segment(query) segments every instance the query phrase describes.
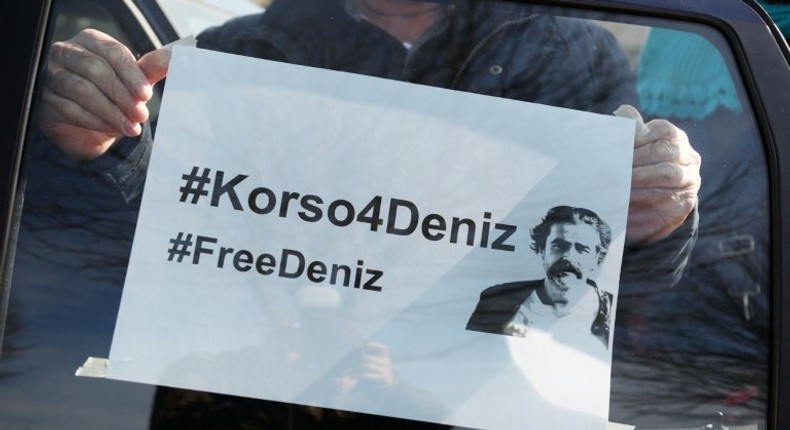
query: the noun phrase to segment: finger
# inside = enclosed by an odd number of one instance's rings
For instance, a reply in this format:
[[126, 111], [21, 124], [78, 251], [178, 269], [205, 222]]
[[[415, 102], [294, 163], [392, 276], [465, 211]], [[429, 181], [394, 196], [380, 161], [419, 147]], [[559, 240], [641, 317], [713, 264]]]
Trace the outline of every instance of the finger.
[[658, 204], [645, 205], [633, 202], [629, 207], [626, 236], [626, 240], [633, 243], [647, 243], [662, 239], [667, 236], [678, 227], [683, 224], [696, 205], [696, 197], [686, 194], [690, 198], [675, 200], [668, 200]]
[[688, 138], [684, 132], [669, 121], [661, 119], [651, 120], [646, 125], [650, 132], [636, 138], [635, 143], [637, 147], [654, 141], [661, 140], [681, 142], [688, 143]]
[[690, 145], [675, 141], [661, 140], [657, 140], [634, 148], [633, 166], [644, 166], [666, 162], [688, 166], [694, 165], [699, 166], [701, 161], [701, 157]]
[[[39, 113], [38, 125], [43, 133], [48, 136], [55, 145], [76, 161], [85, 161], [94, 159], [104, 153], [115, 140], [119, 137], [119, 133], [96, 117], [83, 110], [80, 105], [59, 96], [49, 91], [44, 91], [42, 95], [42, 107]], [[64, 119], [65, 115], [69, 119]]]
[[362, 369], [362, 373], [366, 375], [370, 374], [377, 375], [386, 375], [391, 373], [391, 368], [387, 366], [367, 365]]
[[110, 36], [97, 30], [88, 29], [82, 31], [70, 41], [81, 46], [101, 59], [117, 76], [132, 95], [139, 100], [148, 100], [152, 92], [148, 80], [137, 64], [136, 58], [126, 46]]
[[365, 353], [369, 354], [373, 354], [381, 356], [388, 356], [388, 350], [387, 346], [381, 343], [373, 342], [367, 342], [365, 345]]
[[387, 385], [392, 383], [393, 379], [391, 375], [385, 374], [363, 373], [361, 377], [369, 381], [379, 382]]
[[657, 225], [651, 222], [646, 222], [642, 223], [633, 220], [629, 217], [627, 224], [626, 235], [626, 240], [628, 244], [645, 244], [654, 242], [666, 238], [683, 222], [670, 224], [668, 223]]
[[162, 48], [148, 53], [138, 60], [138, 65], [150, 83], [153, 84], [164, 78], [167, 74], [172, 51], [166, 48]]
[[65, 70], [48, 75], [46, 88], [43, 93], [44, 101], [65, 121], [71, 125], [103, 132], [111, 132], [132, 136], [139, 134], [139, 122], [147, 117], [147, 110], [143, 105], [141, 109], [134, 106], [140, 104], [133, 101], [132, 114], [135, 118], [131, 119], [115, 102], [110, 99], [92, 83]]
[[376, 355], [363, 354], [363, 366], [367, 368], [387, 368], [391, 367], [391, 363], [388, 357], [384, 357]]
[[651, 187], [649, 188], [632, 188], [629, 201], [631, 208], [650, 209], [656, 210], [665, 204], [670, 204], [681, 208], [686, 207], [690, 204], [692, 207], [697, 198], [694, 189], [671, 189], [665, 188]]
[[[66, 85], [78, 85], [72, 89], [76, 92], [71, 98], [81, 102], [88, 102], [95, 98], [108, 100], [115, 104], [130, 119], [136, 122], [144, 121], [148, 114], [147, 110], [121, 80], [108, 63], [102, 58], [77, 46], [69, 45], [59, 45], [57, 49], [61, 60], [62, 70], [53, 69], [53, 74], [59, 75], [62, 80], [67, 80]], [[73, 87], [60, 85], [58, 92], [64, 96], [69, 97], [68, 93]]]
[[395, 376], [390, 367], [382, 368], [374, 368], [366, 367], [361, 373], [361, 377], [368, 380], [378, 381], [386, 384], [390, 384], [395, 381]]
[[50, 137], [55, 145], [65, 154], [73, 160], [79, 162], [92, 160], [100, 156], [106, 152], [113, 143], [117, 141], [118, 136], [74, 127], [62, 123], [50, 125], [41, 124], [41, 129], [44, 134]]
[[685, 166], [680, 164], [664, 162], [645, 166], [637, 166], [632, 169], [632, 189], [637, 188], [646, 188], [653, 187], [673, 189], [686, 189], [684, 188], [698, 189], [701, 180], [697, 166]]
[[[148, 116], [148, 111], [144, 104], [140, 102], [121, 79], [107, 59], [89, 50], [78, 42], [82, 40], [86, 40], [93, 34], [102, 34], [97, 32], [84, 31], [70, 41], [54, 43], [51, 48], [48, 69], [49, 79], [48, 85], [52, 86], [57, 93], [78, 103], [83, 104], [90, 109], [90, 105], [99, 102], [104, 105], [103, 99], [110, 99], [133, 123], [145, 121]], [[126, 52], [127, 56], [133, 58], [126, 48], [116, 42], [118, 49]], [[110, 111], [100, 111], [115, 113], [114, 109]], [[59, 80], [54, 79], [55, 75], [59, 76]], [[138, 70], [138, 74], [142, 76], [142, 72]], [[135, 63], [132, 67], [137, 68]]]
[[633, 119], [635, 122], [635, 138], [646, 135], [650, 130], [644, 123], [642, 116], [636, 108], [630, 105], [625, 104], [620, 106], [613, 112], [615, 116]]

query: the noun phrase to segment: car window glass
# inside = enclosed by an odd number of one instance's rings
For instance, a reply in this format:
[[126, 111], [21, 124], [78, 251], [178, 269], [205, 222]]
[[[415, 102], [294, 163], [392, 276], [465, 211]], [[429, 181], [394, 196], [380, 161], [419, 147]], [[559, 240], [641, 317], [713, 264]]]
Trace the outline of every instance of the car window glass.
[[[602, 114], [612, 114], [622, 103], [637, 106], [645, 120], [667, 120], [684, 132], [702, 160], [698, 204], [686, 224], [653, 246], [626, 246], [613, 332], [610, 420], [646, 428], [694, 428], [710, 425], [766, 427], [770, 394], [770, 227], [767, 165], [762, 137], [742, 81], [746, 69], [735, 61], [731, 46], [719, 32], [704, 25], [504, 2], [459, 2], [454, 6], [426, 3], [441, 9], [444, 17], [415, 34], [396, 24], [384, 31], [353, 1], [302, 2], [295, 6], [283, 0], [268, 4], [264, 15], [247, 15], [255, 7], [172, 1], [159, 2], [180, 34], [198, 33], [198, 46], [224, 52]], [[111, 344], [139, 209], [139, 193], [120, 188], [108, 174], [134, 154], [136, 141], [123, 140], [98, 162], [76, 162], [57, 149], [46, 134], [33, 125], [25, 151], [16, 221], [13, 271], [2, 290], [7, 300], [0, 367], [0, 428], [327, 428], [333, 426], [437, 428], [441, 425], [328, 409], [177, 388], [75, 377], [73, 371], [89, 357], [106, 357]], [[66, 40], [85, 28], [96, 28], [120, 40], [138, 57], [159, 45], [139, 21], [148, 19], [122, 1], [57, 0], [51, 17], [50, 40]], [[230, 25], [199, 32], [236, 14], [247, 16]], [[152, 119], [143, 132], [155, 134], [157, 101], [151, 104]], [[279, 318], [291, 319], [294, 310], [284, 307], [269, 310]], [[280, 347], [292, 347], [289, 332], [283, 332]], [[213, 369], [189, 369], [203, 376]]]
[[263, 9], [257, 2], [245, 0], [224, 1], [182, 0], [160, 0], [160, 5], [180, 35], [184, 36], [197, 34], [208, 27], [220, 24], [235, 16], [258, 13]]

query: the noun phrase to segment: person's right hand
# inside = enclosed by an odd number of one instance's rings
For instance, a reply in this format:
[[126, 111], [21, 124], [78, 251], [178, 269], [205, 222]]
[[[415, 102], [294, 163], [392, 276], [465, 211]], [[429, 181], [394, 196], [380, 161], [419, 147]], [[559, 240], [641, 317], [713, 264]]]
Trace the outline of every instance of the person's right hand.
[[70, 40], [53, 43], [49, 54], [46, 77], [37, 122], [43, 133], [61, 150], [78, 161], [90, 161], [106, 152], [117, 139], [124, 136], [138, 136], [141, 132], [141, 123], [147, 120], [149, 113], [145, 103], [154, 95], [152, 86], [166, 75], [170, 57], [170, 50], [161, 49], [148, 53], [138, 60], [122, 43], [99, 31], [89, 29], [82, 31]]

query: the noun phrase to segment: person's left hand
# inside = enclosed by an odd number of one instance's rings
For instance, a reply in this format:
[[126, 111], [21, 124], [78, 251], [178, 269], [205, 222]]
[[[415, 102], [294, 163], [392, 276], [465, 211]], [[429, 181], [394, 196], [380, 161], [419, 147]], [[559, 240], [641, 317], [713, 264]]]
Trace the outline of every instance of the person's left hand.
[[142, 131], [142, 123], [148, 120], [149, 111], [146, 105], [153, 95], [153, 85], [165, 77], [169, 67], [170, 53], [169, 49], [159, 49], [148, 53], [138, 60], [126, 46], [109, 35], [93, 29], [85, 29], [71, 39], [53, 43], [49, 51], [46, 70], [47, 77], [41, 92], [41, 102], [36, 121], [40, 129], [52, 143], [72, 159], [82, 162], [93, 160], [106, 152], [119, 138], [139, 136]]
[[698, 200], [698, 193], [701, 183], [700, 169], [701, 157], [692, 147], [685, 132], [668, 121], [660, 119], [651, 121], [645, 125], [649, 131], [640, 131], [642, 120], [640, 114], [632, 106], [621, 106], [617, 114], [634, 118], [638, 122], [635, 140], [631, 189], [626, 237], [627, 244], [642, 244], [654, 242], [665, 238], [682, 224], [694, 209]]

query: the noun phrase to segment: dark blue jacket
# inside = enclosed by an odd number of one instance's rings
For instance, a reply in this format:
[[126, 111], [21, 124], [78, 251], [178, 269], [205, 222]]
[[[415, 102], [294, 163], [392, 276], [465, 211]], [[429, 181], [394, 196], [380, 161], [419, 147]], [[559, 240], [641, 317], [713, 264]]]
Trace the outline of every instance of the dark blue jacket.
[[396, 39], [371, 23], [351, 15], [341, 0], [278, 0], [263, 14], [238, 18], [204, 32], [197, 38], [199, 47], [236, 54], [386, 78], [500, 97], [608, 114], [624, 103], [635, 104], [637, 99], [631, 69], [622, 50], [609, 32], [587, 21], [539, 14], [534, 7], [467, 1], [458, 1], [447, 7], [446, 19], [431, 29], [409, 51]]

